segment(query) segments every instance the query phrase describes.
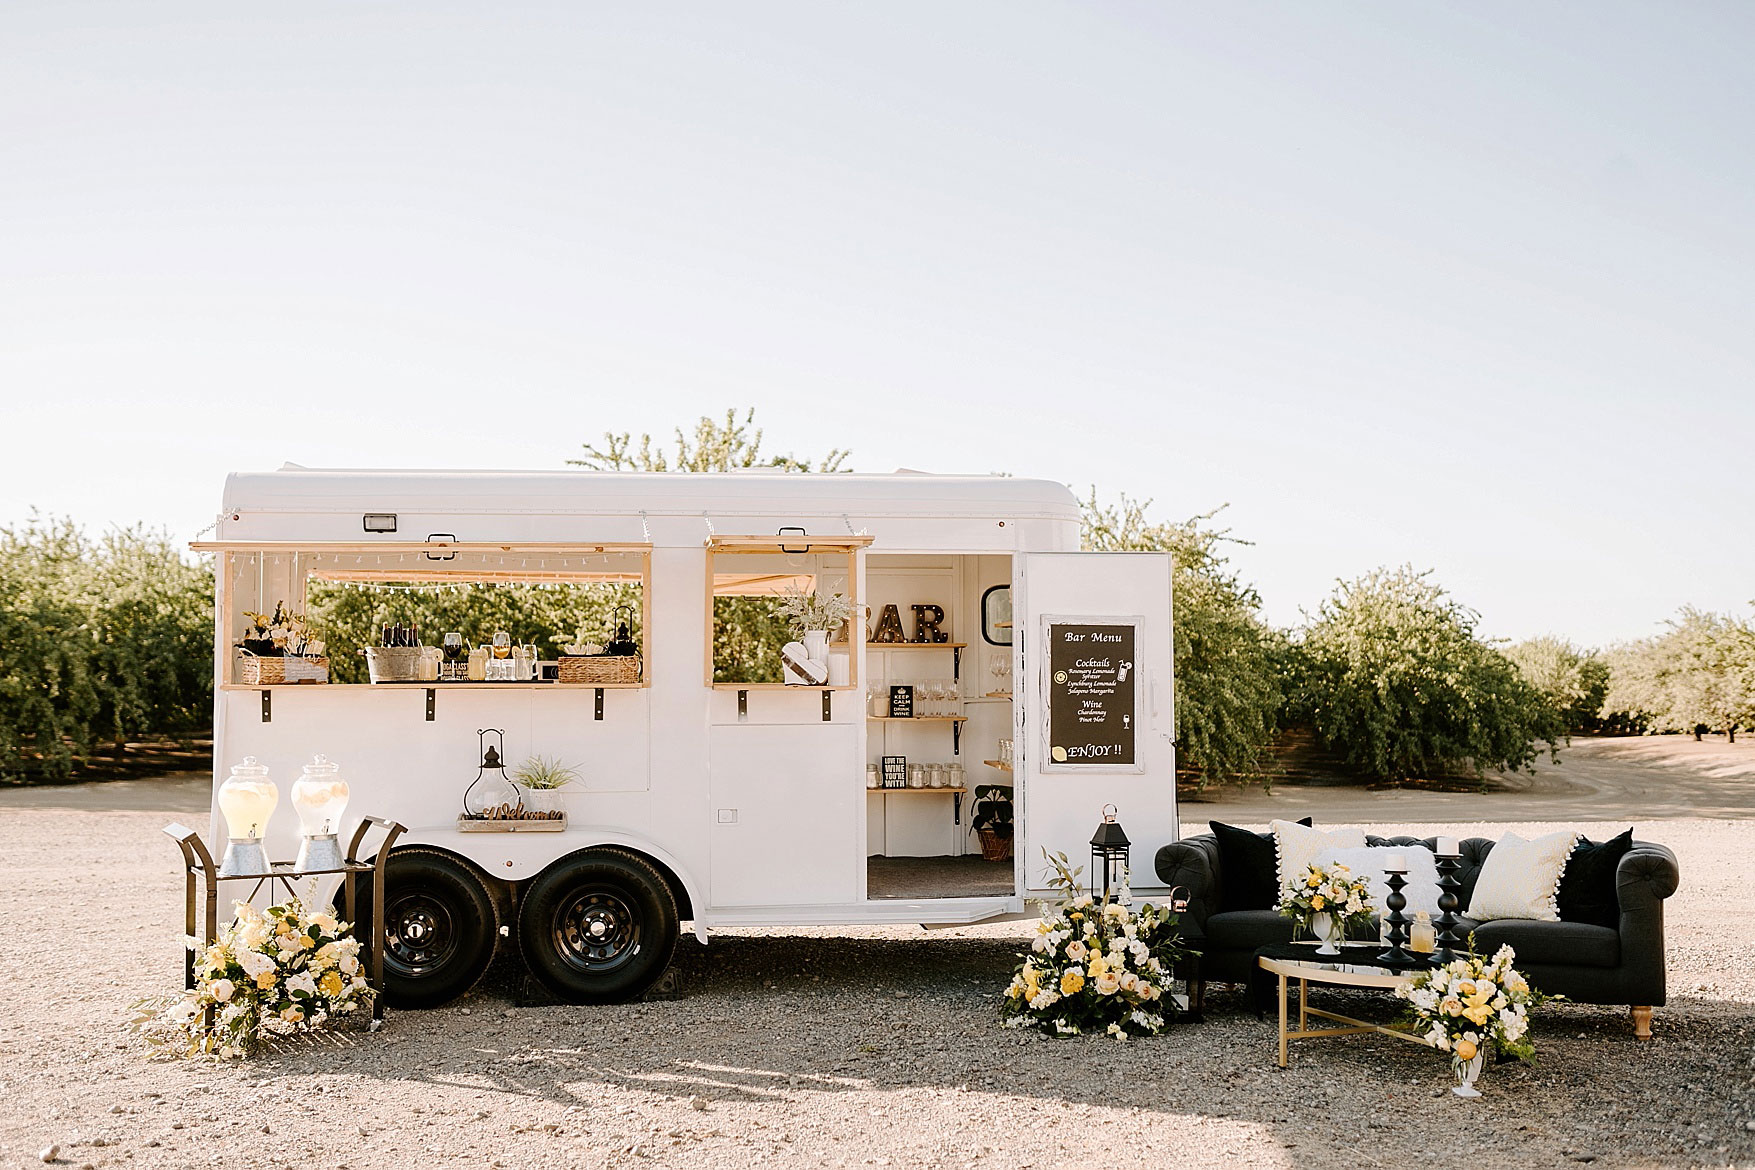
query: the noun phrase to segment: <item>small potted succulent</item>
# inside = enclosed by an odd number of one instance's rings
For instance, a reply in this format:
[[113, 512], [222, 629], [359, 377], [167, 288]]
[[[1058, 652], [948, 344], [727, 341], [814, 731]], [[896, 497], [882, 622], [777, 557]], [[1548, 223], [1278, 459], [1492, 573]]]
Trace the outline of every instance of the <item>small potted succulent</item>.
[[992, 784], [976, 786], [970, 824], [978, 835], [984, 860], [999, 862], [1012, 858], [1014, 831], [1014, 810], [1011, 787], [1005, 785]]
[[521, 791], [524, 809], [545, 819], [564, 819], [564, 809], [559, 791], [578, 779], [577, 770], [562, 764], [558, 758], [536, 755], [527, 759], [511, 772], [511, 778]]

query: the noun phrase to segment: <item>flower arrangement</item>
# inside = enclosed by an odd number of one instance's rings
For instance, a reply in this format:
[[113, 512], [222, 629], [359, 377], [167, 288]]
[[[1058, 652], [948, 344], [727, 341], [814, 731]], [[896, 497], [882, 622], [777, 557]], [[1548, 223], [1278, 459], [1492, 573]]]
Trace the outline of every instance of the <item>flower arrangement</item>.
[[1421, 1035], [1436, 1048], [1452, 1055], [1453, 1065], [1467, 1064], [1482, 1052], [1483, 1046], [1528, 1062], [1534, 1058], [1534, 1046], [1528, 1035], [1528, 1011], [1548, 998], [1535, 990], [1513, 966], [1516, 954], [1510, 946], [1503, 946], [1488, 960], [1472, 954], [1418, 974], [1395, 990], [1397, 996], [1410, 1002], [1409, 1017], [1416, 1035]]
[[325, 648], [324, 642], [310, 639], [305, 616], [286, 609], [284, 602], [277, 602], [274, 612], [270, 615], [246, 611], [244, 616], [252, 623], [236, 646], [257, 657], [321, 657]]
[[1132, 910], [1125, 872], [1115, 899], [1100, 901], [1079, 893], [1078, 870], [1069, 869], [1065, 854], [1045, 854], [1053, 871], [1048, 884], [1062, 893], [1052, 906], [1046, 901], [1031, 944], [1001, 1000], [1000, 1015], [1006, 1027], [1034, 1027], [1054, 1036], [1103, 1031], [1118, 1038], [1157, 1034], [1166, 1027], [1175, 1006], [1169, 998], [1173, 966], [1183, 957], [1177, 915], [1148, 904]]
[[167, 1010], [145, 1020], [145, 1032], [158, 1043], [180, 1045], [186, 1052], [238, 1058], [277, 1038], [318, 1030], [369, 1003], [374, 992], [367, 984], [350, 927], [327, 912], [309, 913], [297, 898], [263, 910], [244, 902], [236, 905], [237, 917], [213, 945], [204, 947], [192, 937], [184, 940], [195, 957], [196, 986]]
[[1369, 924], [1372, 904], [1366, 879], [1353, 877], [1350, 868], [1343, 864], [1335, 863], [1330, 865], [1312, 864], [1284, 888], [1276, 908], [1281, 915], [1292, 919], [1301, 927], [1332, 945], [1340, 940], [1350, 928], [1361, 928]]
[[801, 589], [788, 584], [781, 593], [780, 612], [800, 634], [814, 630], [836, 631], [851, 617], [852, 608], [849, 598], [840, 592], [821, 593]]

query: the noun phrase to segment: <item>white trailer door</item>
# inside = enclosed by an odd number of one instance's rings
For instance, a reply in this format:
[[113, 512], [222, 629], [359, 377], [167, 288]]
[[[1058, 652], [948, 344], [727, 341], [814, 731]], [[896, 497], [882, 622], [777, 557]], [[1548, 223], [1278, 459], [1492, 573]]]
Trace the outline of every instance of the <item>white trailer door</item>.
[[1033, 553], [1020, 556], [1014, 568], [1015, 776], [1022, 888], [1032, 893], [1045, 890], [1043, 851], [1064, 852], [1072, 864], [1089, 870], [1089, 843], [1105, 805], [1114, 804], [1129, 839], [1133, 890], [1144, 893], [1160, 887], [1152, 864], [1158, 848], [1178, 838], [1175, 781], [1171, 561], [1169, 553]]

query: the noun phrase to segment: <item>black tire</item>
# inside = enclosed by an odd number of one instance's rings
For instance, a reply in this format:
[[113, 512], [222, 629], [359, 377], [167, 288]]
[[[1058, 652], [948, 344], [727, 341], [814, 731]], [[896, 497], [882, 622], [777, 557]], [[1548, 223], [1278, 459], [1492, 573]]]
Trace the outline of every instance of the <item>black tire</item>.
[[[490, 966], [499, 934], [500, 918], [496, 902], [482, 876], [471, 865], [444, 853], [419, 847], [394, 851], [387, 860], [384, 897], [384, 975], [386, 1004], [398, 1008], [432, 1008], [447, 1002], [469, 990]], [[372, 935], [370, 879], [360, 882], [357, 937], [367, 941]]]
[[590, 1004], [624, 1002], [638, 997], [661, 977], [672, 959], [678, 940], [679, 922], [675, 895], [659, 872], [640, 857], [614, 849], [595, 849], [561, 859], [531, 881], [520, 902], [518, 945], [531, 974], [558, 998], [571, 1003]]

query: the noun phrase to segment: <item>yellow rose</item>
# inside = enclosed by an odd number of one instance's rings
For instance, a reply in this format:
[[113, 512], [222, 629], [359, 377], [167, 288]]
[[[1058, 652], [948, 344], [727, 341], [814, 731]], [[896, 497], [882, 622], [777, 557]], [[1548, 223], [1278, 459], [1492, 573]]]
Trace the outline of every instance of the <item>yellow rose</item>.
[[256, 984], [259, 989], [265, 990], [273, 987], [276, 981], [275, 973], [266, 971], [256, 977]]
[[1069, 996], [1077, 993], [1082, 989], [1085, 980], [1083, 974], [1075, 968], [1064, 972], [1060, 981], [1061, 994]]
[[343, 990], [345, 985], [343, 980], [338, 972], [331, 970], [318, 982], [319, 989], [326, 995], [332, 997], [339, 995]]
[[1322, 911], [1327, 903], [1323, 896], [1319, 894], [1312, 897], [1311, 904], [1312, 909], [1316, 911]]
[[1440, 1007], [1445, 1014], [1454, 1017], [1461, 1015], [1463, 1010], [1461, 1002], [1453, 998], [1447, 998], [1441, 1002]]
[[1308, 878], [1306, 883], [1308, 887], [1313, 888], [1320, 886], [1321, 882], [1321, 878], [1316, 874], [1312, 873]]

